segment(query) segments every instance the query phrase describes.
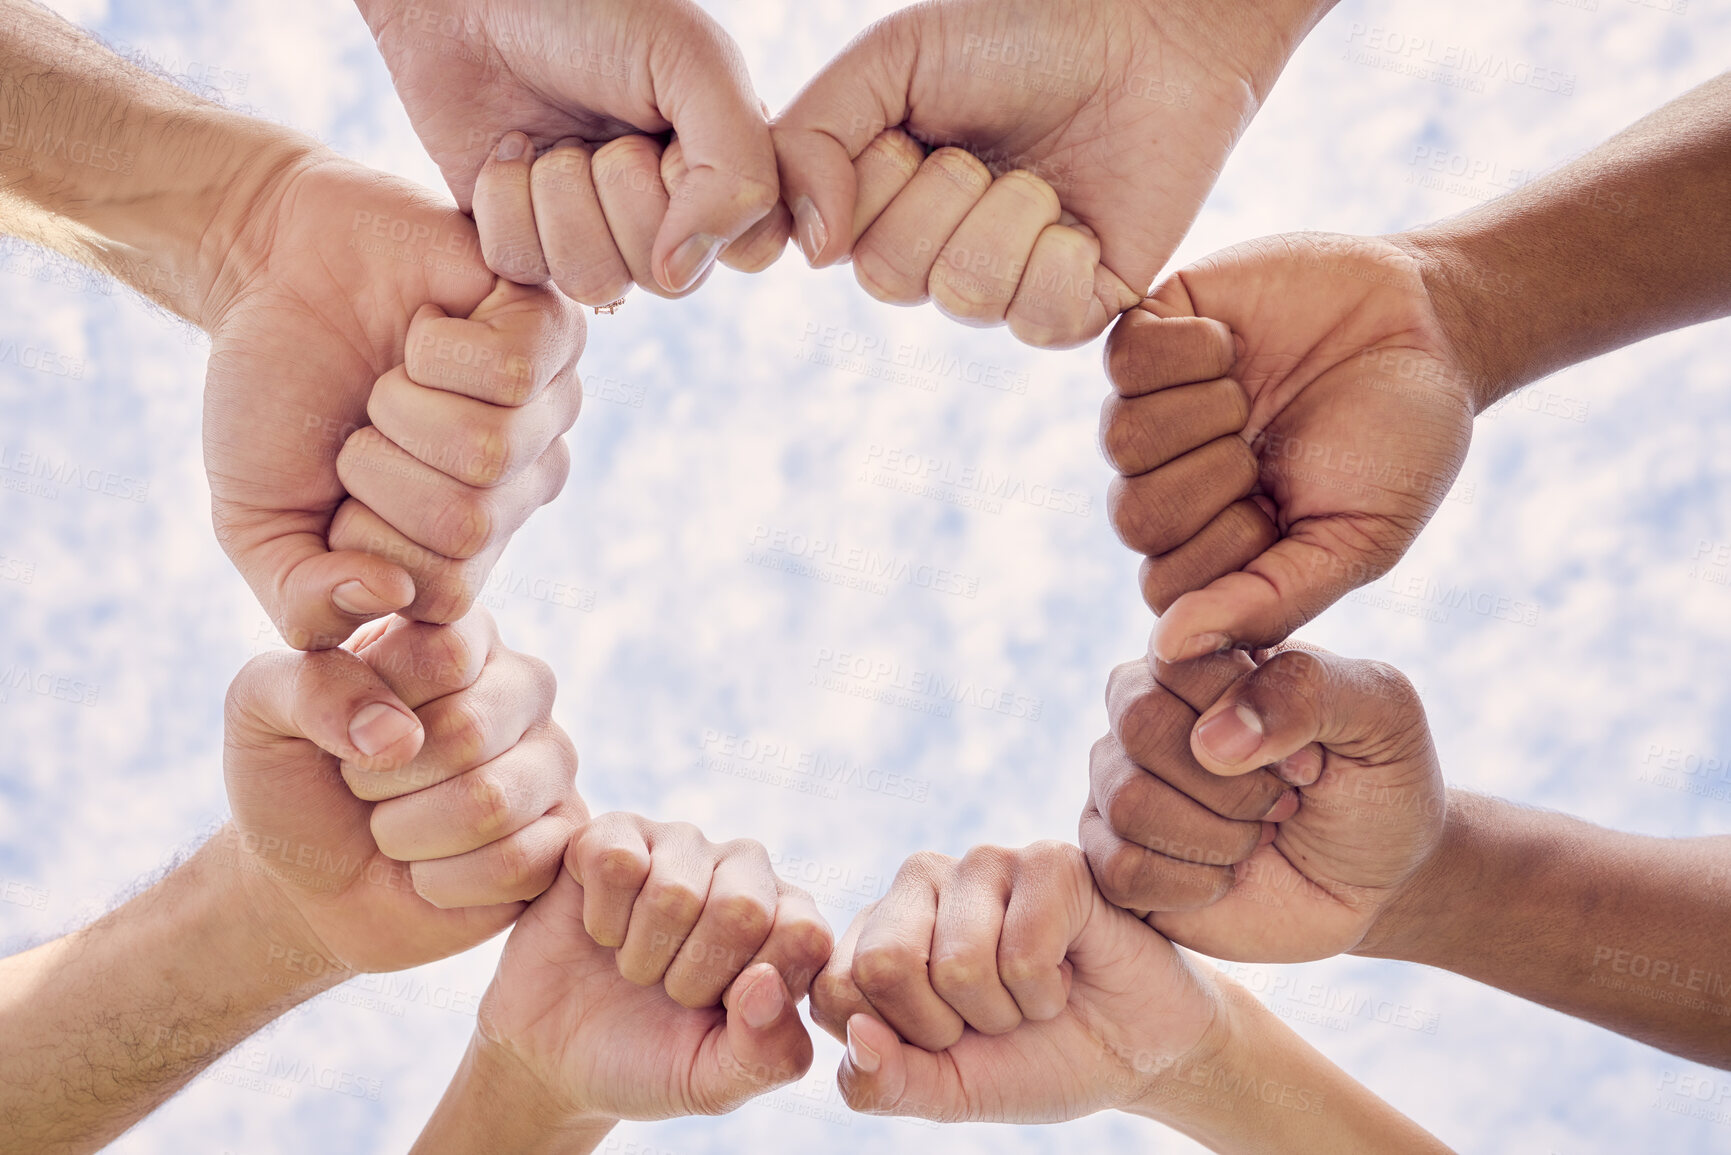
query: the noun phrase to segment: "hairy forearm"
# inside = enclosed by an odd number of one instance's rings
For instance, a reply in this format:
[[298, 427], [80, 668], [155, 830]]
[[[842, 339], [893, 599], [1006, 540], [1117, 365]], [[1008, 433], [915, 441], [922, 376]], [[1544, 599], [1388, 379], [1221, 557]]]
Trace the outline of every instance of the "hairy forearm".
[[155, 886], [86, 928], [0, 962], [0, 1152], [39, 1155], [95, 1151], [138, 1121], [236, 1044], [288, 1009], [332, 985], [343, 976], [285, 964], [304, 955], [298, 937], [277, 932], [274, 918], [253, 901], [238, 859], [211, 842]]
[[1225, 1155], [1260, 1155], [1271, 1150], [1302, 1155], [1353, 1155], [1398, 1151], [1420, 1155], [1449, 1149], [1308, 1045], [1241, 986], [1216, 975], [1222, 1003], [1223, 1042], [1204, 1058], [1181, 1061], [1134, 1111], [1173, 1127]]
[[25, 0], [0, 0], [0, 231], [33, 241], [115, 277], [196, 324], [252, 205], [311, 145], [286, 129], [229, 112], [127, 63], [51, 13]]
[[1666, 105], [1574, 163], [1462, 216], [1391, 239], [1415, 249], [1445, 329], [1472, 373], [1480, 409], [1547, 373], [1661, 332], [1731, 313], [1731, 114], [1731, 72]]
[[1357, 952], [1445, 968], [1696, 1061], [1731, 1068], [1731, 944], [1723, 930], [1731, 921], [1731, 837], [1664, 839], [1613, 832], [1573, 818], [1457, 791], [1451, 793], [1444, 837], [1435, 853]]
[[453, 1079], [413, 1148], [410, 1155], [464, 1155], [483, 1150], [499, 1155], [586, 1155], [598, 1148], [617, 1120], [568, 1117], [537, 1085], [521, 1063], [477, 1034], [473, 1037]]

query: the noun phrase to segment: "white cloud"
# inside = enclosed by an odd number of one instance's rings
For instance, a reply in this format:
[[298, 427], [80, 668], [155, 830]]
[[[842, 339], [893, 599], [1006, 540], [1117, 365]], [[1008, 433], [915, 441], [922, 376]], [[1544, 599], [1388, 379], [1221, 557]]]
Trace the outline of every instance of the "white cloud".
[[[1150, 620], [1102, 510], [1107, 473], [1095, 449], [1099, 348], [1053, 355], [864, 298], [845, 269], [812, 274], [792, 257], [756, 279], [723, 273], [698, 297], [675, 306], [636, 294], [618, 316], [594, 319], [584, 372], [591, 383], [566, 494], [520, 533], [500, 568], [595, 591], [588, 612], [498, 590], [505, 638], [554, 664], [591, 803], [695, 820], [717, 836], [747, 835], [848, 880], [828, 897], [842, 905], [883, 882], [909, 850], [1073, 836], [1107, 669], [1142, 650]], [[1330, 611], [1309, 635], [1344, 652], [1394, 661], [1421, 686], [1453, 780], [1628, 829], [1689, 835], [1731, 830], [1731, 800], [1640, 780], [1655, 757], [1731, 754], [1721, 659], [1731, 641], [1731, 587], [1690, 576], [1699, 542], [1729, 542], [1722, 323], [1662, 338], [1560, 374], [1538, 387], [1586, 405], [1582, 422], [1514, 407], [1480, 430], [1465, 476], [1474, 499], [1448, 503], [1406, 563], [1412, 570], [1536, 604], [1531, 628], [1465, 613], [1436, 624], [1350, 602]], [[79, 918], [223, 813], [219, 761], [222, 690], [256, 644], [263, 616], [211, 540], [197, 438], [203, 350], [136, 301], [33, 280], [0, 265], [0, 340], [32, 340], [88, 362], [79, 380], [0, 366], [5, 445], [25, 444], [150, 482], [147, 500], [0, 493], [6, 553], [36, 566], [32, 582], [0, 581], [0, 662], [30, 662], [101, 686], [96, 706], [16, 699], [0, 706], [0, 876], [48, 889], [45, 911], [0, 904], [0, 939], [49, 933]], [[1713, 72], [1725, 55], [1727, 16], [1702, 4], [1678, 16], [1632, 0], [1436, 6], [1343, 4], [1316, 29], [1230, 163], [1180, 259], [1264, 233], [1305, 227], [1376, 233], [1459, 212], [1505, 173], [1554, 167]], [[1330, 1055], [1461, 1149], [1489, 1152], [1705, 1149], [1727, 1143], [1721, 1125], [1664, 1110], [1663, 1078], [1693, 1066], [1446, 974], [1339, 959], [1274, 973], [1434, 1014], [1434, 1034], [1358, 1017], [1293, 1025]], [[378, 1080], [377, 1102], [297, 1087], [286, 1100], [204, 1080], [114, 1147], [121, 1152], [403, 1149], [437, 1098], [471, 1025], [425, 992], [484, 988], [497, 944], [413, 974], [400, 986], [324, 999], [257, 1042], [274, 1053]], [[357, 15], [336, 0], [290, 7], [254, 2], [150, 9], [61, 6], [166, 62], [219, 67], [234, 99], [420, 180], [433, 180]], [[821, 1042], [816, 1083], [728, 1118], [624, 1128], [622, 1138], [668, 1153], [755, 1150], [1057, 1151], [1119, 1143], [1162, 1152], [1195, 1148], [1147, 1123], [1107, 1116], [1059, 1128], [928, 1128], [843, 1116], [821, 1087], [839, 1052]], [[713, 6], [740, 40], [772, 106], [883, 5], [741, 3]], [[1573, 96], [1502, 84], [1478, 93], [1368, 68], [1347, 56], [1359, 24], [1498, 53], [1573, 77]], [[896, 583], [878, 595], [748, 563], [757, 525], [883, 551], [978, 579], [971, 598]], [[926, 784], [924, 804], [849, 786], [830, 799], [741, 778], [703, 761], [706, 731], [778, 741]], [[878, 446], [1092, 495], [1086, 518], [1021, 503], [989, 513], [859, 480]], [[975, 687], [947, 716], [866, 701], [818, 678], [822, 654], [857, 653]], [[919, 389], [821, 365], [812, 350], [862, 338], [956, 362]], [[1423, 179], [1439, 151], [1476, 166], [1473, 188]], [[984, 688], [1040, 701], [1037, 721], [978, 706]], [[1027, 379], [1025, 394], [971, 384], [969, 365]]]

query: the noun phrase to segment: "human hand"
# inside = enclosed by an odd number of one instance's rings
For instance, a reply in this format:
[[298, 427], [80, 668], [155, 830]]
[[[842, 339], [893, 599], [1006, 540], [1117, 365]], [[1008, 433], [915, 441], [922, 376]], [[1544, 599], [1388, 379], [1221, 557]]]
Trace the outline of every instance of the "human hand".
[[1259, 962], [1305, 961], [1340, 954], [1357, 946], [1439, 843], [1447, 810], [1442, 778], [1420, 701], [1408, 682], [1389, 666], [1291, 647], [1255, 666], [1243, 653], [1220, 654], [1177, 665], [1136, 660], [1114, 670], [1106, 695], [1113, 733], [1096, 744], [1091, 761], [1091, 796], [1081, 822], [1081, 841], [1101, 888], [1112, 901], [1149, 916], [1147, 921], [1174, 941], [1218, 958]]
[[978, 846], [959, 861], [932, 853], [916, 854], [905, 862], [886, 896], [857, 915], [813, 989], [813, 1019], [849, 1045], [837, 1078], [843, 1095], [855, 1110], [949, 1121], [1052, 1122], [1158, 1099], [1163, 1078], [1181, 1063], [1205, 1063], [1217, 1048], [1222, 1015], [1212, 976], [1203, 974], [1159, 935], [1101, 897], [1078, 848], [1049, 841], [1018, 850]]
[[821, 71], [773, 122], [784, 197], [807, 260], [821, 268], [852, 256], [859, 283], [880, 300], [906, 305], [930, 300], [968, 325], [1003, 324], [1029, 344], [1060, 348], [1088, 341], [1139, 300], [1193, 220], [1225, 160], [1301, 37], [1330, 4], [1305, 0], [1251, 3], [1179, 4], [1126, 0], [941, 0], [906, 8], [872, 25]]
[[1233, 246], [1176, 274], [1116, 326], [1107, 344], [1107, 368], [1116, 390], [1102, 413], [1102, 442], [1107, 458], [1122, 475], [1109, 490], [1110, 517], [1126, 545], [1147, 556], [1141, 573], [1145, 601], [1160, 614], [1152, 649], [1161, 660], [1180, 661], [1226, 647], [1275, 645], [1349, 591], [1389, 571], [1440, 505], [1466, 457], [1474, 411], [1472, 376], [1446, 338], [1418, 260], [1393, 240], [1293, 233]]
[[472, 1151], [482, 1136], [493, 1151], [586, 1150], [618, 1119], [654, 1119], [730, 1112], [749, 1099], [804, 1075], [813, 1056], [796, 1004], [831, 952], [831, 935], [809, 895], [777, 879], [760, 844], [740, 841], [716, 847], [687, 825], [655, 823], [633, 815], [608, 814], [590, 823], [570, 845], [564, 872], [518, 921], [481, 1005], [470, 1051], [415, 1152]]
[[577, 755], [550, 715], [555, 683], [545, 664], [503, 648], [485, 610], [450, 626], [433, 626], [396, 619], [370, 627], [347, 648], [304, 654], [277, 652], [255, 659], [242, 670], [228, 693], [225, 774], [233, 817], [230, 841], [261, 906], [282, 912], [283, 941], [323, 968], [364, 972], [397, 970], [454, 954], [497, 934], [553, 881], [572, 831], [587, 815], [573, 787]]
[[[763, 267], [779, 256], [790, 227], [779, 206], [776, 164], [765, 115], [735, 42], [692, 0], [456, 0], [433, 9], [405, 0], [358, 0], [415, 129], [464, 210], [473, 208], [490, 268], [529, 285], [552, 281], [573, 298], [597, 307], [623, 296], [633, 281], [662, 296], [680, 296], [698, 286], [717, 258], [746, 269]], [[671, 131], [677, 139], [665, 151], [655, 137]]]
[[499, 282], [481, 265], [472, 224], [421, 189], [315, 150], [288, 167], [248, 221], [204, 319], [212, 335], [205, 406], [205, 450], [217, 536], [291, 645], [305, 649], [337, 646], [363, 622], [394, 610], [422, 620], [453, 621], [465, 614], [508, 539], [534, 509], [558, 495], [570, 462], [561, 436], [575, 420], [582, 392], [574, 368], [585, 338], [582, 316], [555, 293]]

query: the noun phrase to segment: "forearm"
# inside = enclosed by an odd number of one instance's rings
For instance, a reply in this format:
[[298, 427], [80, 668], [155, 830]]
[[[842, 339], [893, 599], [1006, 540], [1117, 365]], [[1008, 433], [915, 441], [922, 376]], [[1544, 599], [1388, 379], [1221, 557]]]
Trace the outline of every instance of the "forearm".
[[616, 1123], [615, 1119], [572, 1118], [537, 1088], [531, 1075], [515, 1060], [477, 1035], [473, 1037], [453, 1079], [412, 1150], [410, 1155], [465, 1155], [482, 1150], [499, 1155], [586, 1155], [595, 1150]]
[[1444, 836], [1436, 852], [1356, 953], [1414, 961], [1447, 969], [1697, 1061], [1731, 1068], [1731, 945], [1723, 930], [1731, 921], [1731, 837], [1663, 839], [1612, 832], [1572, 818], [1456, 791], [1451, 793]]
[[1222, 1000], [1225, 1042], [1210, 1057], [1179, 1063], [1134, 1112], [1158, 1120], [1227, 1155], [1265, 1155], [1270, 1152], [1323, 1155], [1447, 1152], [1448, 1148], [1309, 1046], [1241, 986], [1217, 975]]
[[1418, 254], [1443, 326], [1471, 371], [1479, 408], [1548, 373], [1652, 335], [1731, 313], [1731, 93], [1729, 72], [1659, 109], [1576, 162], [1460, 217], [1393, 238]]
[[311, 143], [288, 130], [221, 109], [127, 63], [51, 13], [25, 0], [0, 0], [0, 231], [38, 243], [115, 277], [196, 324], [253, 202], [309, 149]]
[[213, 841], [152, 888], [95, 923], [60, 939], [0, 961], [0, 1152], [42, 1155], [97, 1150], [138, 1121], [236, 1044], [291, 1007], [334, 984], [341, 976], [282, 964], [301, 955], [298, 938], [277, 934], [251, 898], [238, 866]]

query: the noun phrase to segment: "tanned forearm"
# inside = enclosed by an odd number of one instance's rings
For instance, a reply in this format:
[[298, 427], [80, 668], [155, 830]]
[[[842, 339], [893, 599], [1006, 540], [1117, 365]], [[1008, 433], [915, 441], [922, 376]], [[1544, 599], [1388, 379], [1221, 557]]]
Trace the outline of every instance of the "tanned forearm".
[[1395, 1151], [1417, 1155], [1445, 1154], [1450, 1149], [1312, 1048], [1240, 985], [1215, 973], [1222, 1008], [1214, 1035], [1217, 1042], [1201, 1049], [1201, 1057], [1178, 1063], [1132, 1111], [1181, 1131], [1215, 1151], [1235, 1155], [1257, 1155], [1273, 1151], [1296, 1155], [1371, 1155]]
[[1708, 82], [1643, 119], [1577, 161], [1512, 193], [1451, 220], [1390, 239], [1410, 247], [1418, 258], [1445, 329], [1473, 374], [1480, 411], [1511, 391], [1554, 371], [1658, 333], [1731, 313], [1731, 83], [1731, 72]]
[[304, 155], [311, 142], [285, 129], [224, 110], [124, 61], [57, 17], [27, 0], [0, 0], [0, 231], [30, 240], [115, 277], [177, 314], [197, 324], [252, 203]]
[[269, 885], [244, 870], [248, 860], [219, 836], [153, 887], [86, 928], [0, 962], [0, 1151], [10, 1155], [57, 1155], [98, 1150], [161, 1104], [221, 1055], [279, 1015], [348, 976], [324, 964], [294, 915], [269, 898]]
[[1447, 825], [1439, 848], [1355, 953], [1440, 966], [1690, 1059], [1731, 1068], [1731, 917], [1731, 837], [1664, 839], [1613, 832], [1561, 814], [1526, 809], [1504, 801], [1453, 791], [1449, 800]]

